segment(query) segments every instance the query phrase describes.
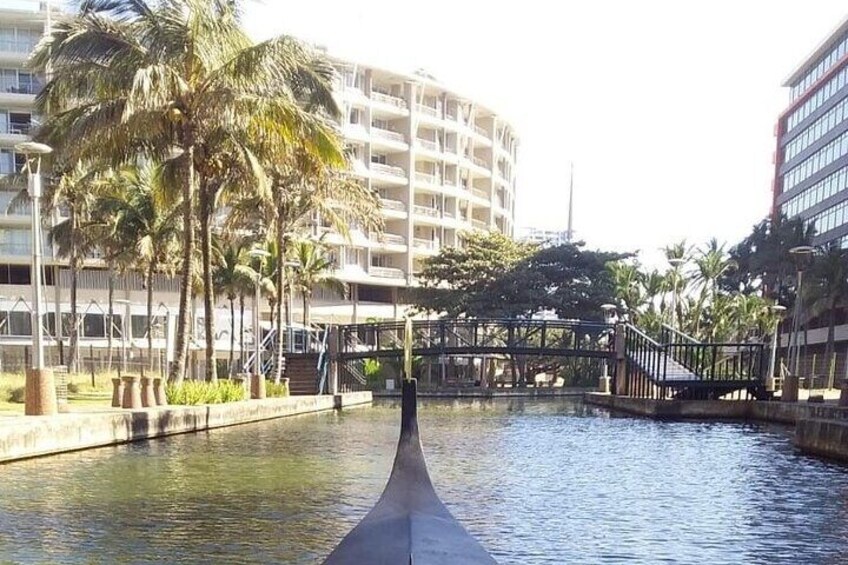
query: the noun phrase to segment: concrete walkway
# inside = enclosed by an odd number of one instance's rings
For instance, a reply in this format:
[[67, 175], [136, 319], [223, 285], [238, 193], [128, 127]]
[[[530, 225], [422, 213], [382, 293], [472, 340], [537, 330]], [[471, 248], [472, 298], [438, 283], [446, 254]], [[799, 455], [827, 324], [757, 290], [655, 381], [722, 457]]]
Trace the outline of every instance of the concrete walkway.
[[100, 409], [58, 414], [54, 416], [15, 416], [0, 418], [0, 463], [40, 456], [193, 432], [296, 415], [312, 413], [372, 403], [371, 392], [357, 392], [337, 395], [297, 396], [211, 405], [158, 407], [138, 410]]

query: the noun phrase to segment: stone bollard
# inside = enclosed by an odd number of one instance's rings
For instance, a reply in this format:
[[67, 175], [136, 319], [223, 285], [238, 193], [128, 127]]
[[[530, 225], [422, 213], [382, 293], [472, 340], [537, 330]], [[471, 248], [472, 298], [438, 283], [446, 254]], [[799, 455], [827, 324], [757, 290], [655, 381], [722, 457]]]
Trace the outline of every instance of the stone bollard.
[[122, 376], [124, 387], [122, 401], [122, 408], [129, 409], [143, 409], [141, 393], [139, 382], [139, 377], [135, 376]]
[[611, 388], [611, 377], [605, 375], [599, 377], [598, 392], [605, 394], [610, 394]]
[[785, 402], [797, 402], [799, 394], [799, 377], [792, 375], [787, 375], [784, 379], [781, 400]]
[[841, 393], [840, 392], [839, 405], [841, 407], [848, 407], [848, 379], [844, 379], [842, 382]]
[[113, 388], [112, 401], [111, 406], [120, 408], [122, 405], [123, 394], [124, 390], [124, 386], [121, 377], [115, 377], [110, 380], [112, 380]]
[[58, 411], [57, 397], [55, 388], [54, 375], [52, 369], [27, 369], [25, 380], [25, 415], [55, 415]]
[[141, 401], [143, 407], [154, 407], [157, 405], [153, 383], [154, 378], [148, 377], [141, 377]]
[[166, 392], [165, 383], [164, 379], [160, 378], [154, 378], [154, 391], [155, 401], [157, 406], [168, 406], [167, 396]]
[[266, 399], [266, 384], [265, 380], [264, 375], [251, 375], [251, 382], [250, 399]]

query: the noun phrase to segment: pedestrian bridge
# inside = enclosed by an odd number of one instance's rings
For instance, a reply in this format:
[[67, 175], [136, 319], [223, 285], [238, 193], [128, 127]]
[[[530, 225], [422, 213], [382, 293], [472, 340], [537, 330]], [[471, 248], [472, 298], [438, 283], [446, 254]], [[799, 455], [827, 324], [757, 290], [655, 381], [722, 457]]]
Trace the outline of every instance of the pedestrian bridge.
[[[653, 398], [718, 398], [732, 393], [764, 397], [765, 349], [763, 343], [706, 343], [666, 326], [651, 334], [631, 324], [576, 320], [496, 319], [440, 319], [412, 321], [411, 354], [422, 357], [479, 356], [488, 355], [604, 359], [612, 369], [612, 389], [615, 394]], [[365, 359], [399, 358], [403, 356], [405, 325], [403, 321], [339, 325], [329, 354], [320, 356], [325, 364], [333, 355], [347, 376], [362, 385], [366, 382], [353, 366]], [[319, 391], [326, 385], [326, 371], [319, 366], [320, 380]]]

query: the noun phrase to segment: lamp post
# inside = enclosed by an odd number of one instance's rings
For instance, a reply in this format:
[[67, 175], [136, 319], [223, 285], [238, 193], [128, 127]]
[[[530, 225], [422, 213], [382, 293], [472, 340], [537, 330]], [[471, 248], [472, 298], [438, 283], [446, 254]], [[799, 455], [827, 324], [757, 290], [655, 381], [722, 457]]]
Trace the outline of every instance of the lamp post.
[[787, 307], [778, 304], [774, 304], [769, 308], [775, 317], [771, 348], [766, 383], [766, 391], [771, 392], [775, 391], [775, 377], [776, 359], [779, 336], [779, 329], [780, 321]]
[[674, 274], [672, 280], [673, 286], [672, 290], [671, 313], [671, 324], [672, 329], [677, 329], [676, 317], [677, 297], [677, 292], [678, 280], [677, 282], [678, 268], [685, 263], [685, 260], [681, 258], [670, 258], [668, 261], [672, 268]]
[[127, 359], [126, 352], [127, 322], [129, 315], [130, 300], [126, 299], [115, 299], [112, 303], [125, 306], [124, 311], [121, 317], [121, 361], [119, 375], [121, 375], [121, 371], [126, 372]]
[[[608, 358], [604, 357], [602, 362], [603, 372], [599, 380], [599, 392], [604, 393], [610, 393], [610, 383], [611, 379], [608, 373]], [[615, 319], [617, 308], [614, 304], [604, 304], [600, 307], [603, 313], [604, 322], [609, 325], [613, 324]], [[611, 342], [615, 333], [605, 329], [607, 344]]]
[[800, 352], [800, 333], [802, 325], [801, 320], [803, 310], [802, 299], [803, 272], [811, 260], [814, 252], [814, 247], [805, 245], [791, 248], [789, 252], [795, 263], [797, 272], [796, 292], [789, 354], [790, 373], [785, 379], [782, 396], [783, 401], [794, 402], [798, 400]]
[[26, 371], [25, 415], [50, 415], [57, 413], [57, 401], [52, 370], [46, 369], [44, 354], [44, 338], [42, 328], [43, 301], [41, 280], [42, 274], [42, 243], [40, 205], [42, 187], [40, 170], [42, 156], [52, 153], [52, 148], [44, 144], [30, 141], [16, 144], [15, 151], [26, 156], [26, 168], [29, 194], [31, 202], [32, 260], [31, 280], [33, 305], [32, 314], [32, 329], [33, 347], [32, 366]]
[[265, 380], [262, 371], [261, 348], [262, 345], [259, 308], [261, 299], [260, 293], [261, 273], [264, 259], [272, 255], [265, 250], [256, 248], [249, 251], [249, 256], [259, 259], [259, 266], [256, 270], [253, 320], [254, 334], [254, 360], [253, 373], [251, 379], [251, 399], [260, 399], [265, 398]]

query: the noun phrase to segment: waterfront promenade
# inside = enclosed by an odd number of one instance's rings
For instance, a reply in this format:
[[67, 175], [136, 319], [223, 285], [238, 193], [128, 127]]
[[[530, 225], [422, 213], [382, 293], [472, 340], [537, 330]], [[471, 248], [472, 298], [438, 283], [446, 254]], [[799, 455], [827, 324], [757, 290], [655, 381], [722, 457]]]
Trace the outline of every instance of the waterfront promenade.
[[0, 463], [40, 456], [157, 438], [285, 417], [325, 411], [372, 403], [371, 392], [353, 392], [335, 395], [295, 396], [196, 406], [169, 406], [134, 410], [112, 409], [89, 410], [58, 414], [54, 416], [9, 416], [0, 418]]

